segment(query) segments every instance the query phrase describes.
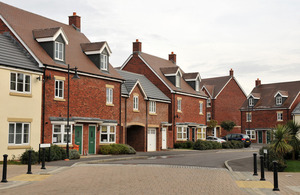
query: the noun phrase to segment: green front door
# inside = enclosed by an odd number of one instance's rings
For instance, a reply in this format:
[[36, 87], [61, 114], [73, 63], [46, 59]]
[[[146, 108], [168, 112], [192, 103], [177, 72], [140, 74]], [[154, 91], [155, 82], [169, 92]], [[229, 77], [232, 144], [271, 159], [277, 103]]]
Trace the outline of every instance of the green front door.
[[95, 126], [89, 126], [89, 151], [88, 149], [89, 154], [95, 154]]
[[263, 135], [262, 131], [258, 131], [258, 143], [263, 143]]
[[270, 142], [270, 130], [265, 131], [267, 132], [267, 144], [271, 143]]
[[75, 126], [75, 144], [78, 145], [79, 145], [79, 151], [81, 155], [82, 153], [82, 126]]

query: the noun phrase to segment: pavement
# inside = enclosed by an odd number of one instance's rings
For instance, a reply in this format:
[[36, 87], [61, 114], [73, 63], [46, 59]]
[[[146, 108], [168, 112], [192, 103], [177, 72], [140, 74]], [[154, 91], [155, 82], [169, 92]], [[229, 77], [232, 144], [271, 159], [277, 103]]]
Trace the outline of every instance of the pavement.
[[[253, 176], [252, 168], [253, 162], [251, 157], [235, 159], [224, 162], [226, 168], [212, 168], [195, 166], [177, 165], [139, 164], [112, 164], [112, 162], [116, 163], [128, 160], [148, 160], [149, 158], [182, 155], [196, 155], [195, 151], [185, 150], [174, 150], [168, 151], [141, 153], [134, 155], [120, 155], [116, 156], [102, 155], [96, 155], [82, 156], [80, 160], [60, 161], [46, 162], [46, 169], [41, 169], [41, 165], [32, 165], [32, 175], [26, 174], [27, 170], [27, 166], [21, 165], [8, 165], [7, 183], [0, 183], [0, 194], [14, 194], [18, 193], [25, 194], [117, 194], [211, 194], [265, 194], [269, 195], [278, 194], [300, 194], [300, 173], [290, 173], [282, 172], [278, 174], [280, 192], [273, 192], [273, 172], [265, 172], [265, 177], [266, 181], [259, 181], [261, 176]], [[202, 151], [205, 153], [210, 151]]]

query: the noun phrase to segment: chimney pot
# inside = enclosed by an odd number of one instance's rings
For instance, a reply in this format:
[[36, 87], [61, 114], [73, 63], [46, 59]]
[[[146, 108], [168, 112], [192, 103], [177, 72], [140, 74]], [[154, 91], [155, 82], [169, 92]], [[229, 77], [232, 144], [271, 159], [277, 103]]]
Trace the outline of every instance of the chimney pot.
[[233, 77], [234, 73], [233, 69], [231, 67], [230, 72], [230, 76]]
[[139, 42], [139, 39], [136, 39], [136, 42]]
[[136, 42], [133, 42], [133, 53], [138, 53], [142, 51], [142, 43], [138, 41], [140, 40], [136, 39]]
[[73, 16], [76, 16], [76, 12], [73, 12]]
[[75, 12], [74, 11], [72, 16], [69, 16], [69, 25], [73, 25], [78, 29], [79, 29], [80, 32], [81, 26], [81, 17], [75, 14], [77, 13]]
[[176, 63], [176, 54], [173, 53], [175, 52], [171, 52], [171, 54], [169, 54], [169, 61], [172, 61], [175, 65]]

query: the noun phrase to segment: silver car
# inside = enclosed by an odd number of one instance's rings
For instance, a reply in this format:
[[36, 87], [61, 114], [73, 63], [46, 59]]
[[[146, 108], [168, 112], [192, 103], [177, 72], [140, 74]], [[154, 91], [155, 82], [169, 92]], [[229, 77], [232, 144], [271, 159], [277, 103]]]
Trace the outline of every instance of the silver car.
[[227, 142], [226, 141], [226, 140], [212, 136], [208, 136], [206, 139], [206, 141], [215, 141], [219, 143]]

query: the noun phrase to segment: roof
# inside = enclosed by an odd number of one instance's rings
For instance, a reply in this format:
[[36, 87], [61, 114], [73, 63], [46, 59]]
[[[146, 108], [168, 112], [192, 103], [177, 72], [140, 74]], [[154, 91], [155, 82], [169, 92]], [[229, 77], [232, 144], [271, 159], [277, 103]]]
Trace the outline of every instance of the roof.
[[38, 66], [38, 64], [22, 46], [11, 36], [7, 33], [3, 34], [0, 34], [0, 65], [10, 66], [13, 67], [25, 69], [29, 70], [42, 72], [42, 68], [41, 70]]
[[127, 95], [131, 95], [128, 93], [130, 93], [132, 89], [138, 81], [139, 81], [142, 86], [149, 100], [150, 99], [166, 101], [170, 102], [171, 100], [162, 92], [150, 81], [143, 75], [130, 72], [121, 70], [117, 70], [118, 73], [125, 79], [125, 83], [122, 86], [122, 94]]
[[[91, 43], [84, 34], [76, 30], [73, 26], [61, 23], [36, 14], [31, 13], [6, 4], [0, 2], [0, 15], [20, 38], [35, 56], [45, 65], [47, 65], [66, 69], [67, 65], [60, 63], [56, 63], [33, 37], [33, 33], [37, 33], [39, 37], [40, 36], [44, 36], [53, 33], [57, 28], [61, 28], [66, 35], [68, 39], [68, 45], [65, 46], [65, 63], [70, 64], [70, 68], [77, 67], [79, 72], [83, 72], [101, 76], [106, 77], [117, 79], [122, 79], [118, 73], [111, 67], [109, 68], [110, 72], [101, 71], [82, 51], [80, 44], [83, 43]], [[34, 32], [38, 29], [54, 29], [46, 32]]]
[[50, 37], [54, 36], [57, 32], [58, 31], [62, 28], [58, 27], [57, 27], [55, 28], [39, 29], [35, 29], [33, 30], [33, 34], [34, 38], [41, 38]]
[[[269, 84], [262, 84], [255, 87], [250, 94], [257, 94], [254, 96], [260, 95], [260, 97], [257, 102], [253, 108], [256, 109], [272, 109], [277, 108], [290, 109], [291, 105], [293, 104], [295, 100], [298, 96], [300, 92], [300, 81], [294, 81], [290, 82], [275, 83]], [[284, 92], [285, 95], [288, 94], [282, 105], [276, 105], [274, 95], [278, 93], [279, 91]], [[248, 100], [246, 100], [243, 104], [241, 108], [242, 109], [247, 109], [248, 107]]]
[[[182, 87], [178, 88], [169, 81], [162, 71], [168, 70], [172, 70], [173, 71], [178, 69], [178, 66], [176, 65], [171, 61], [164, 59], [148, 54], [141, 52], [137, 55], [148, 65], [149, 65], [156, 75], [158, 75], [161, 80], [168, 86], [170, 90], [183, 93], [194, 95], [205, 97], [207, 97], [206, 94], [202, 91], [196, 92], [181, 76], [180, 84], [181, 82], [181, 86]], [[180, 69], [183, 74], [185, 73]]]
[[102, 41], [104, 42], [99, 42], [87, 43], [83, 43], [82, 42], [81, 47], [84, 52], [95, 51], [102, 51], [106, 46], [110, 55], [111, 53], [111, 51], [106, 41]]
[[218, 77], [203, 79], [201, 79], [200, 86], [201, 90], [205, 85], [205, 87], [209, 93], [212, 99], [215, 99], [220, 92], [221, 92], [224, 87], [229, 81], [229, 80], [234, 77], [228, 76], [221, 76], [223, 77]]
[[161, 71], [164, 75], [169, 74], [176, 74], [179, 68], [178, 66], [173, 66], [175, 67], [164, 67], [160, 68]]
[[300, 114], [300, 101], [298, 104], [292, 112], [292, 114]]
[[183, 78], [186, 80], [195, 80], [199, 74], [198, 72], [195, 72], [191, 73], [187, 73], [183, 74]]

